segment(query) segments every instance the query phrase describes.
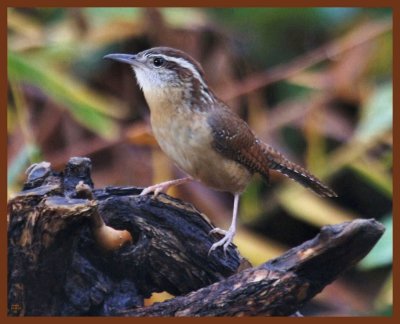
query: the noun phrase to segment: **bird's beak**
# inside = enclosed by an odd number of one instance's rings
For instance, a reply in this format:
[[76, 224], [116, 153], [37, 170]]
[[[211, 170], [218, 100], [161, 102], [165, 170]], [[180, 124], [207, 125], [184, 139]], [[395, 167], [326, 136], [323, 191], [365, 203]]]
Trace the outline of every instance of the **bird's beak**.
[[127, 54], [109, 54], [102, 57], [105, 59], [109, 59], [132, 65], [134, 65], [136, 62], [137, 64], [136, 55], [128, 54]]

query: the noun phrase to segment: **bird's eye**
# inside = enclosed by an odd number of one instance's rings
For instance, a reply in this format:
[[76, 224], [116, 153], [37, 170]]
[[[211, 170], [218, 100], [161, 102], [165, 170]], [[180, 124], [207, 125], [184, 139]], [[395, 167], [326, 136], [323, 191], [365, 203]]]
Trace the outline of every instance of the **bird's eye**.
[[155, 59], [154, 57], [153, 64], [155, 67], [159, 67], [164, 63], [164, 59], [160, 57], [156, 57]]

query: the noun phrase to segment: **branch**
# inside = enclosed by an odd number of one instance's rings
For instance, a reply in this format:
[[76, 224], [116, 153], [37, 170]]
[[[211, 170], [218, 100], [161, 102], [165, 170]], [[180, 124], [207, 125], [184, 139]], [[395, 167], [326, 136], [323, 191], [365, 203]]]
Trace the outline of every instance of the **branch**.
[[[317, 237], [256, 268], [252, 268], [239, 254], [235, 246], [230, 244], [226, 256], [220, 249], [208, 254], [211, 245], [221, 237], [208, 234], [213, 227], [205, 216], [201, 214], [191, 205], [163, 194], [154, 199], [151, 195], [139, 196], [141, 189], [132, 187], [109, 187], [94, 190], [90, 174], [91, 164], [88, 158], [71, 158], [63, 173], [54, 172], [48, 163], [44, 162], [31, 166], [27, 171], [28, 176], [22, 192], [9, 201], [8, 256], [8, 302], [10, 315], [109, 315], [144, 316], [291, 315], [338, 276], [368, 253], [384, 231], [383, 226], [374, 220], [359, 220], [323, 228]], [[143, 307], [143, 301], [153, 293], [166, 291], [179, 297], [148, 307]]]
[[330, 283], [338, 276], [363, 258], [377, 242], [384, 230], [383, 226], [375, 220], [365, 220], [359, 219], [354, 221], [331, 226], [325, 226], [315, 238], [256, 268], [247, 269], [224, 280], [185, 296], [176, 298], [150, 307], [137, 309], [124, 312], [126, 316], [231, 316], [252, 315], [287, 316], [292, 314]]

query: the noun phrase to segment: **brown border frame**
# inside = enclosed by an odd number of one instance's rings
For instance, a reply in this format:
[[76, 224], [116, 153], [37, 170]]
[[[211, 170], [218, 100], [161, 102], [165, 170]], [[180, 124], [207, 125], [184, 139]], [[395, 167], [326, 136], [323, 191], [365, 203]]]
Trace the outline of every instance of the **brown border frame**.
[[[400, 42], [399, 30], [400, 20], [400, 0], [366, 0], [362, 1], [352, 0], [309, 0], [305, 1], [285, 0], [272, 0], [268, 1], [256, 0], [239, 1], [235, 0], [228, 1], [224, 0], [182, 1], [153, 1], [150, 5], [147, 1], [109, 0], [88, 0], [72, 1], [60, 0], [56, 2], [49, 0], [36, 0], [32, 1], [14, 0], [2, 0], [0, 4], [1, 44], [0, 59], [1, 68], [0, 99], [2, 109], [0, 109], [1, 135], [1, 148], [3, 156], [7, 156], [7, 81], [6, 71], [7, 67], [7, 7], [125, 7], [133, 6], [176, 7], [203, 7], [207, 6], [214, 7], [353, 7], [391, 7], [393, 11], [393, 38], [394, 48], [393, 63], [394, 107], [398, 107], [400, 94], [399, 83], [400, 68], [399, 61], [400, 54], [399, 50]], [[76, 321], [82, 323], [94, 323], [117, 320], [128, 321], [132, 320], [149, 322], [168, 321], [187, 321], [187, 318], [147, 318], [135, 319], [88, 317], [71, 317], [65, 318], [33, 317], [17, 318], [7, 317], [7, 239], [6, 202], [7, 174], [7, 160], [2, 157], [0, 172], [3, 185], [1, 204], [0, 236], [1, 240], [0, 247], [0, 319], [2, 323], [9, 322], [28, 322], [48, 323], [55, 321], [65, 322]], [[400, 130], [395, 121], [393, 125], [394, 136], [393, 140], [394, 144], [393, 162], [394, 197], [399, 197], [400, 191], [399, 180], [400, 176], [399, 145]], [[212, 318], [190, 319], [190, 321], [221, 321], [225, 322], [238, 321], [277, 321], [281, 322], [302, 321], [320, 321], [320, 318], [268, 318], [258, 317], [256, 318], [226, 318], [218, 319]], [[399, 306], [394, 292], [393, 316], [389, 318], [385, 317], [374, 318], [358, 317], [341, 318], [340, 321], [351, 321], [351, 323], [360, 323], [380, 321], [384, 323], [391, 323], [399, 320]], [[394, 252], [393, 271], [394, 275], [393, 284], [393, 291], [399, 293], [399, 282], [397, 278], [398, 258]], [[398, 199], [393, 199], [393, 208], [394, 228], [399, 228], [399, 203]], [[394, 121], [399, 120], [399, 112], [394, 108]], [[393, 240], [395, 248], [398, 244], [398, 238], [395, 234]], [[336, 321], [336, 318], [324, 318], [324, 321]]]

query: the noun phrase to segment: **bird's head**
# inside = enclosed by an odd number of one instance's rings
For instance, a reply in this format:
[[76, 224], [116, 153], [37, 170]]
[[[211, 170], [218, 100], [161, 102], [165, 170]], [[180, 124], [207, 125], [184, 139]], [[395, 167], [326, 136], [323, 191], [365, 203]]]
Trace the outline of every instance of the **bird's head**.
[[135, 73], [139, 85], [145, 94], [162, 91], [167, 94], [169, 90], [176, 90], [183, 91], [188, 97], [197, 98], [204, 102], [211, 101], [213, 96], [206, 83], [203, 70], [200, 64], [189, 55], [180, 50], [167, 47], [156, 47], [134, 54], [110, 54], [103, 57], [131, 65]]

